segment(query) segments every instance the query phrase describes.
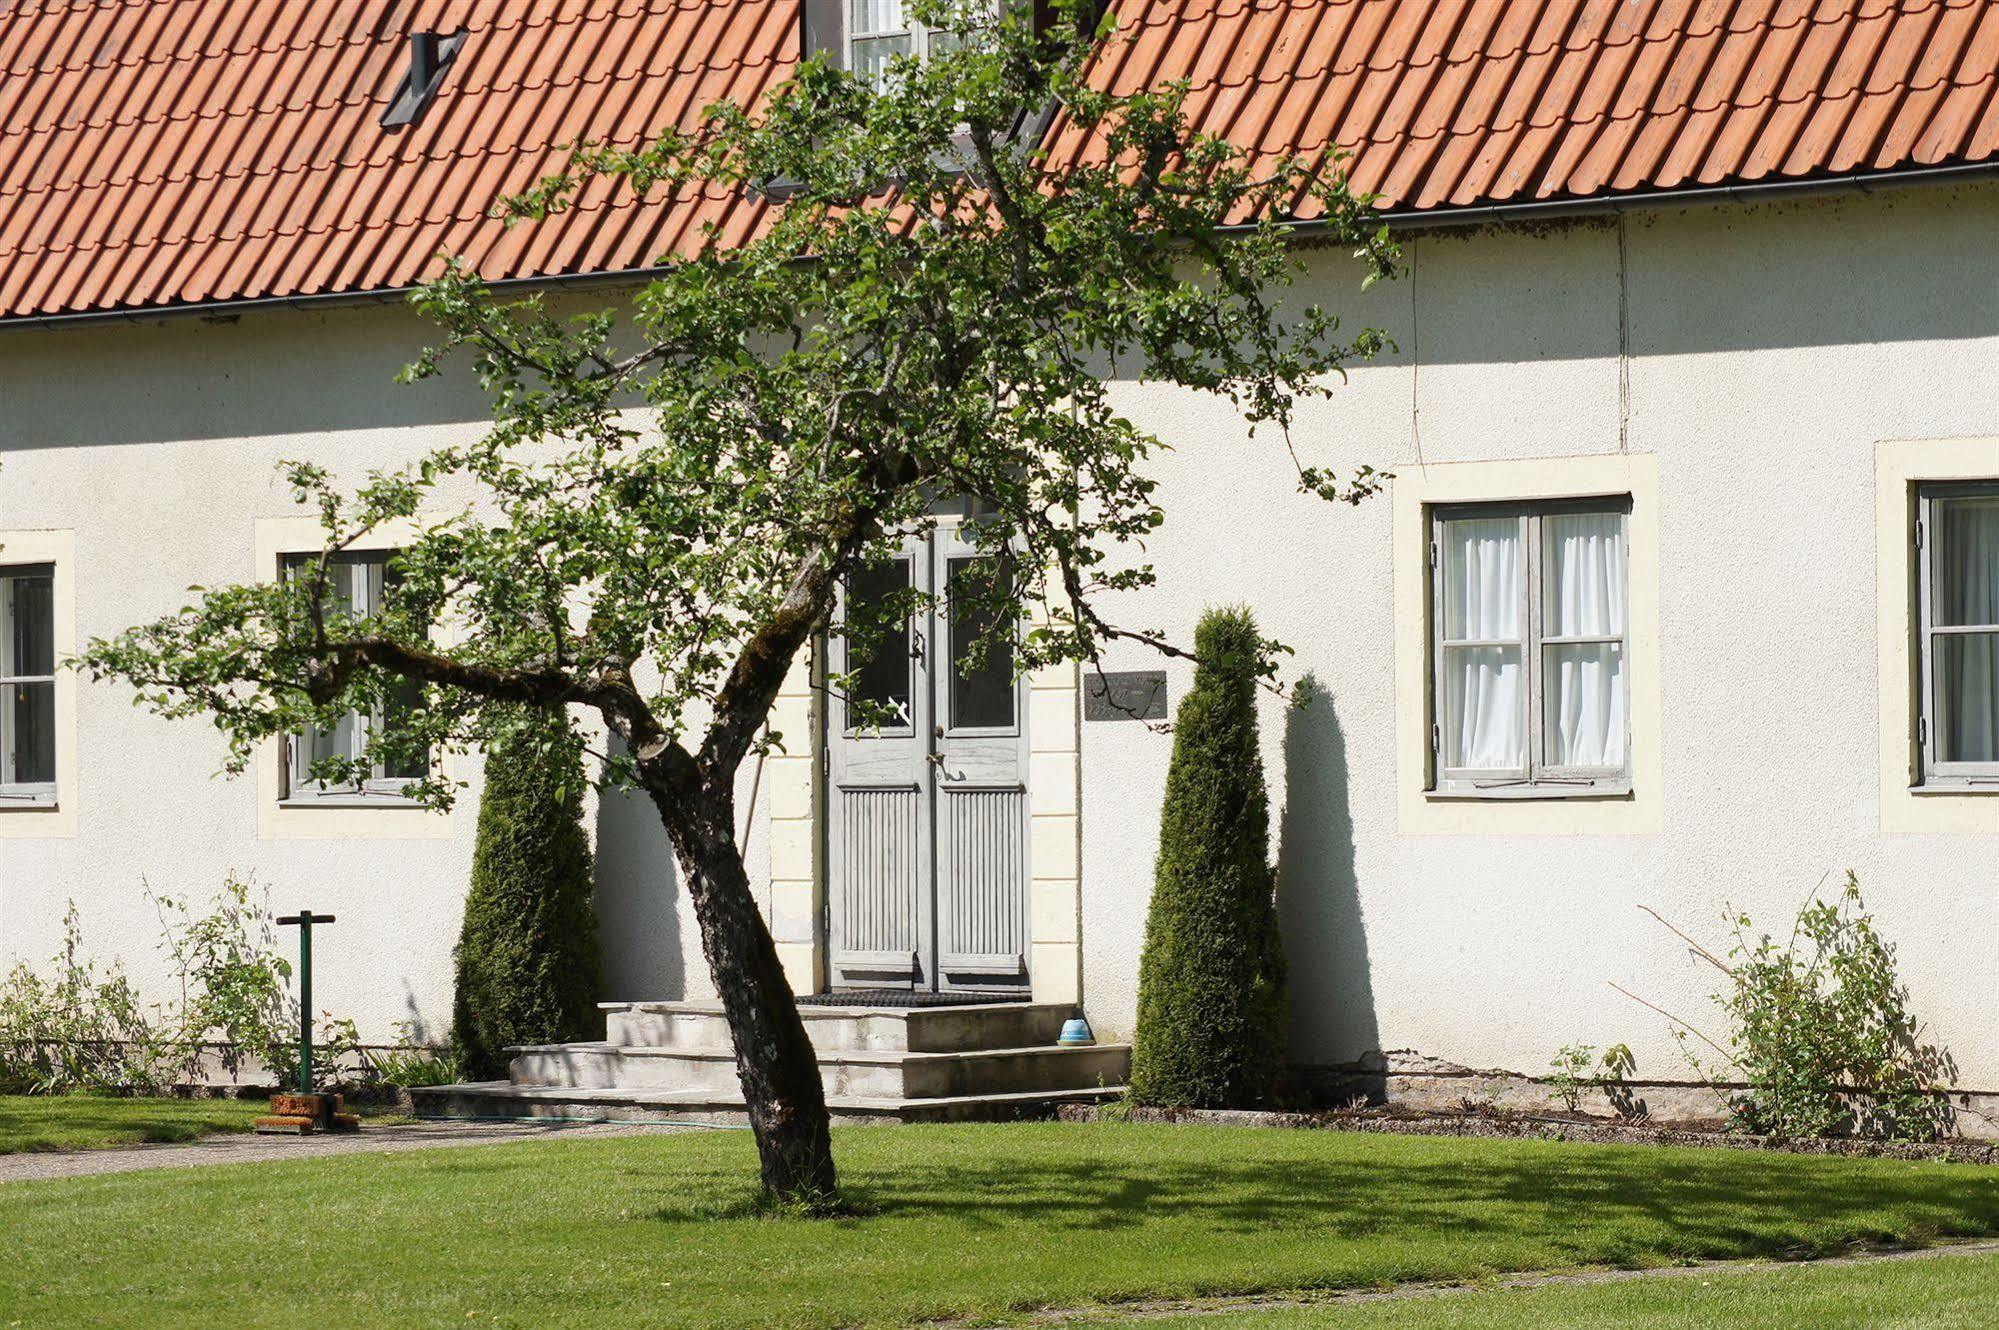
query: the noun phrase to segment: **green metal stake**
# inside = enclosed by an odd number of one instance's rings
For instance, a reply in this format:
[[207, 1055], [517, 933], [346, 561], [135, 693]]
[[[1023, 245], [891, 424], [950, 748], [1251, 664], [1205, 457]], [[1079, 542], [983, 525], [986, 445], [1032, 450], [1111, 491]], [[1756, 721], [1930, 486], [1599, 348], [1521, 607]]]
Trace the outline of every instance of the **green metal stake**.
[[297, 925], [300, 929], [300, 963], [301, 1045], [299, 1075], [299, 1095], [313, 1094], [312, 1055], [312, 996], [311, 983], [312, 963], [311, 942], [313, 924], [331, 924], [336, 921], [333, 915], [314, 915], [308, 908], [297, 915], [280, 917], [275, 921], [281, 925]]

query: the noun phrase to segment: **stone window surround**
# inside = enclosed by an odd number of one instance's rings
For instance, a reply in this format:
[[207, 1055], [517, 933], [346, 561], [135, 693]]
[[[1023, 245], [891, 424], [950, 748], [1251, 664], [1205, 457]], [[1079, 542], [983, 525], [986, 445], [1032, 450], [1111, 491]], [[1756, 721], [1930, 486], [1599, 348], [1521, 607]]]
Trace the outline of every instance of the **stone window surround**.
[[77, 833], [78, 674], [62, 664], [77, 651], [77, 607], [75, 537], [74, 529], [0, 531], [0, 565], [52, 565], [53, 644], [57, 665], [55, 676], [55, 800], [11, 805], [0, 803], [0, 838], [74, 838]]
[[[1398, 469], [1392, 488], [1398, 828], [1403, 834], [1644, 835], [1660, 833], [1662, 822], [1662, 770], [1659, 593], [1660, 546], [1658, 458], [1651, 454], [1608, 453], [1557, 457], [1420, 464]], [[1428, 548], [1431, 508], [1442, 505], [1610, 496], [1629, 496], [1628, 624], [1631, 791], [1609, 798], [1482, 800], [1454, 798], [1429, 789], [1431, 685]]]
[[[283, 743], [274, 737], [261, 744], [255, 764], [258, 833], [259, 840], [328, 839], [439, 839], [453, 836], [456, 811], [438, 812], [407, 801], [391, 800], [361, 808], [333, 801], [322, 804], [284, 800], [285, 756]], [[255, 524], [255, 577], [260, 580], [278, 580], [285, 557], [324, 549], [325, 533], [316, 515], [258, 519]], [[357, 552], [397, 549], [409, 544], [416, 534], [413, 523], [390, 523], [355, 539], [347, 548]], [[442, 759], [445, 776], [453, 775], [453, 760], [448, 753]]]
[[1999, 833], [1999, 791], [1921, 785], [1920, 754], [1917, 745], [1917, 686], [1920, 662], [1916, 638], [1916, 553], [1914, 539], [1918, 487], [1935, 482], [1992, 480], [1999, 477], [1999, 436], [1881, 440], [1876, 445], [1877, 642], [1879, 718], [1879, 830], [1889, 834]]

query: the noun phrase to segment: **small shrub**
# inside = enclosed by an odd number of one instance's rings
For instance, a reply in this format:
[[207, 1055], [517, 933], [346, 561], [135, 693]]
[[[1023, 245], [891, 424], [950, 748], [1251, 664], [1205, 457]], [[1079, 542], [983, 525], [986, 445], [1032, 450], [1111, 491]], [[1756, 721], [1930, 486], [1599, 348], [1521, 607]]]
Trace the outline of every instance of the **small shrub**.
[[492, 745], [487, 759], [471, 880], [457, 949], [453, 1044], [465, 1075], [482, 1080], [505, 1076], [508, 1046], [591, 1038], [599, 1033], [600, 952], [592, 901], [594, 884], [591, 851], [581, 820], [585, 781], [581, 746], [564, 718], [532, 715]]
[[369, 1072], [381, 1084], [410, 1088], [454, 1084], [462, 1079], [460, 1059], [453, 1049], [439, 1050], [419, 1040], [414, 1022], [397, 1022], [397, 1043], [390, 1048], [373, 1050], [367, 1056]]
[[1595, 1046], [1586, 1044], [1572, 1044], [1561, 1047], [1550, 1064], [1551, 1072], [1546, 1081], [1569, 1112], [1579, 1112], [1584, 1094], [1590, 1087], [1590, 1077], [1595, 1058]]
[[1551, 1061], [1551, 1072], [1545, 1080], [1570, 1113], [1580, 1112], [1586, 1095], [1592, 1090], [1602, 1090], [1620, 1117], [1643, 1116], [1625, 1081], [1635, 1069], [1635, 1059], [1627, 1045], [1620, 1043], [1604, 1049], [1599, 1059], [1595, 1045], [1575, 1044], [1563, 1046]]
[[1210, 611], [1196, 631], [1199, 662], [1193, 686], [1178, 708], [1161, 822], [1160, 845], [1142, 958], [1130, 1095], [1135, 1103], [1206, 1108], [1252, 1108], [1270, 1101], [1285, 1070], [1285, 968], [1274, 902], [1275, 881], [1268, 856], [1268, 802], [1257, 734], [1256, 666], [1263, 644], [1247, 610]]
[[[1729, 981], [1714, 998], [1730, 1021], [1725, 1046], [1680, 1021], [1673, 1030], [1694, 1067], [1712, 1084], [1739, 1080], [1744, 1089], [1727, 1093], [1734, 1128], [1786, 1138], [1853, 1136], [1899, 1140], [1933, 1140], [1948, 1131], [1953, 1121], [1944, 1085], [1956, 1072], [1947, 1051], [1923, 1040], [1924, 1029], [1908, 1010], [1908, 993], [1897, 976], [1893, 947], [1879, 936], [1864, 905], [1857, 878], [1849, 871], [1837, 901], [1809, 900], [1784, 943], [1757, 932], [1746, 914], [1732, 920], [1735, 940], [1726, 960], [1695, 946]], [[1697, 1051], [1696, 1042], [1704, 1044], [1716, 1057]]]

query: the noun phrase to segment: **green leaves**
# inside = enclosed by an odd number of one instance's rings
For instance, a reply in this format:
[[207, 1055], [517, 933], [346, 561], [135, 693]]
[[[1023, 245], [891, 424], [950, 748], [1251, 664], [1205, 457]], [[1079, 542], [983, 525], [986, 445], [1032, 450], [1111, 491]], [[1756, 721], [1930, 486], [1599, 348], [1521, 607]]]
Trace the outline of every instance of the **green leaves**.
[[[556, 292], [502, 300], [460, 263], [412, 298], [441, 336], [402, 376], [423, 380], [463, 361], [490, 398], [492, 423], [478, 438], [455, 438], [392, 470], [355, 478], [320, 460], [287, 466], [284, 483], [321, 524], [329, 552], [395, 531], [397, 583], [367, 616], [325, 614], [306, 587], [265, 584], [210, 589], [186, 610], [89, 647], [85, 669], [129, 681], [163, 715], [212, 714], [238, 771], [261, 740], [384, 703], [402, 678], [422, 684], [399, 731], [372, 741], [355, 766], [482, 743], [507, 707], [595, 709], [630, 750], [671, 754], [705, 728], [703, 760], [739, 761], [793, 654], [828, 624], [839, 579], [937, 521], [948, 503], [976, 510], [976, 542], [995, 567], [982, 595], [997, 632], [1028, 618], [1019, 667], [1093, 659], [1120, 637], [1186, 653], [1164, 636], [1119, 624], [1107, 605], [1157, 579], [1141, 543], [1167, 520], [1146, 467], [1163, 440], [1123, 415], [1117, 382], [1139, 379], [1215, 396], [1285, 436], [1298, 400], [1330, 394], [1346, 367], [1387, 345], [1378, 331], [1345, 336], [1331, 313], [1287, 298], [1301, 263], [1282, 221], [1310, 202], [1322, 233], [1357, 257], [1356, 280], [1393, 272], [1394, 244], [1329, 160], [1257, 159], [1189, 128], [1184, 84], [1114, 94], [1092, 84], [1085, 69], [1110, 20], [1071, 0], [1037, 31], [1027, 5], [918, 0], [913, 13], [953, 38], [873, 84], [814, 59], [758, 106], [723, 105], [640, 146], [577, 143], [566, 166], [500, 207], [519, 226], [623, 189], [662, 209], [742, 193], [768, 199], [762, 227], [746, 241], [694, 229], [630, 301], [607, 309]], [[1358, 503], [1383, 477], [1293, 458], [1301, 491]], [[1090, 149], [1052, 164], [1039, 130], [1050, 115], [1089, 136]], [[409, 788], [441, 804], [453, 790], [436, 778]], [[1269, 677], [1280, 649], [1261, 642], [1254, 672]]]

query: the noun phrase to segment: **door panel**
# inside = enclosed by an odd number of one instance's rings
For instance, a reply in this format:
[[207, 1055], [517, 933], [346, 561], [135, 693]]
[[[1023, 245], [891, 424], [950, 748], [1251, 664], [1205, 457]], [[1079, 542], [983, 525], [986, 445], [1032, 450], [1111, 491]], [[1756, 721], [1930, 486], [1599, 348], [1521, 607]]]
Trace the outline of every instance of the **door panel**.
[[1015, 680], [1011, 643], [993, 645], [990, 613], [961, 593], [990, 571], [961, 527], [945, 527], [934, 534], [933, 575], [943, 589], [942, 632], [949, 664], [936, 681], [934, 707], [941, 721], [932, 730], [937, 807], [937, 889], [941, 978], [945, 987], [988, 991], [1026, 987], [1028, 945], [1025, 684]]
[[[884, 635], [860, 664], [853, 699], [829, 698], [828, 773], [829, 957], [832, 983], [849, 987], [929, 987], [933, 981], [929, 892], [931, 840], [927, 763], [930, 705], [923, 625], [911, 624]], [[857, 571], [843, 590], [839, 609], [844, 619], [848, 598], [876, 600], [903, 586], [925, 592], [929, 585], [929, 550], [913, 540], [899, 557], [878, 568]], [[837, 633], [828, 642], [828, 667], [836, 675], [848, 669], [848, 646]], [[888, 704], [896, 714], [869, 722], [858, 700]]]
[[[955, 524], [945, 523], [927, 537], [912, 539], [896, 562], [850, 577], [839, 611], [906, 585], [940, 592], [938, 606], [886, 638], [860, 666], [852, 692], [891, 708], [877, 724], [866, 724], [852, 701], [832, 697], [827, 708], [828, 922], [832, 983], [837, 987], [911, 987], [925, 991], [1026, 992], [1028, 984], [1028, 887], [1026, 695], [1008, 648], [977, 652], [972, 644], [989, 633], [985, 616], [953, 604], [952, 592], [982, 572], [975, 548]], [[829, 673], [848, 669], [847, 647], [836, 631], [826, 643]]]
[[946, 787], [942, 790], [939, 834], [941, 955], [939, 969], [949, 986], [982, 987], [1026, 979], [1026, 802], [1024, 789], [967, 789]]

